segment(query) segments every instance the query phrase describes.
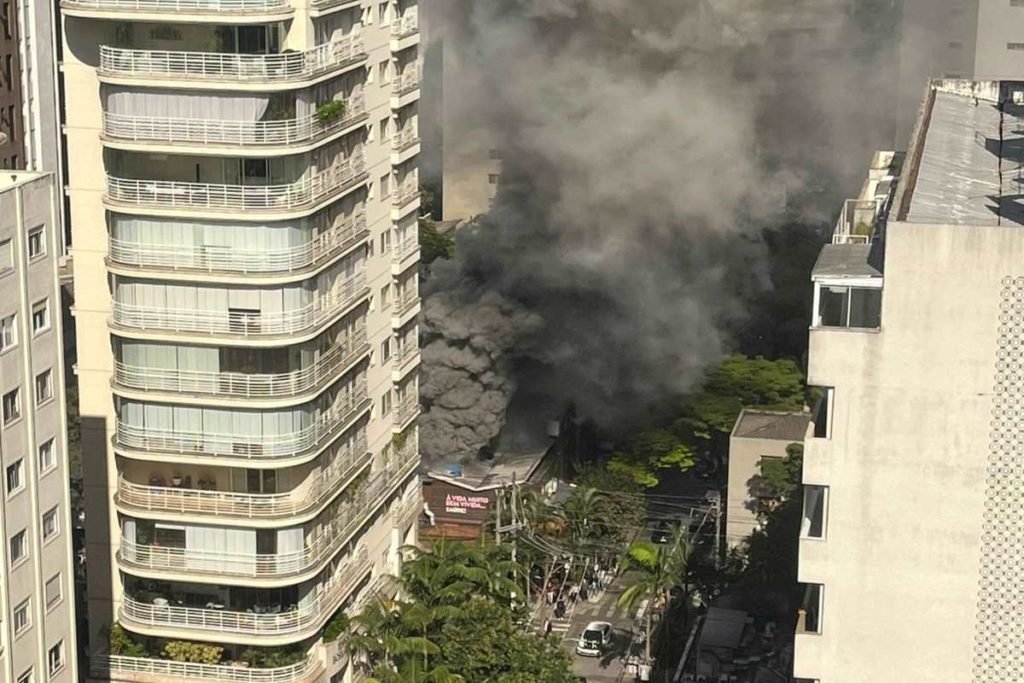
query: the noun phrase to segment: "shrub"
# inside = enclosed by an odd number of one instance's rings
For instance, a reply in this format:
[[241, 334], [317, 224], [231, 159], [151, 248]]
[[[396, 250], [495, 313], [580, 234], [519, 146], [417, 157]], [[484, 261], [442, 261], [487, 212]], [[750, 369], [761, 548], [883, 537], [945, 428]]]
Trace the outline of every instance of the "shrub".
[[143, 657], [148, 654], [144, 645], [135, 641], [121, 625], [115, 622], [109, 629], [108, 634], [108, 650], [110, 654], [115, 656], [138, 657]]
[[315, 116], [320, 123], [325, 124], [338, 119], [342, 117], [345, 110], [345, 106], [343, 102], [339, 100], [333, 100], [320, 105], [315, 112]]
[[350, 625], [348, 615], [343, 611], [338, 611], [327, 625], [324, 630], [322, 639], [324, 643], [334, 642], [346, 632], [348, 631]]
[[171, 641], [164, 644], [164, 655], [169, 659], [174, 661], [215, 665], [220, 663], [224, 648], [219, 646], [183, 641]]

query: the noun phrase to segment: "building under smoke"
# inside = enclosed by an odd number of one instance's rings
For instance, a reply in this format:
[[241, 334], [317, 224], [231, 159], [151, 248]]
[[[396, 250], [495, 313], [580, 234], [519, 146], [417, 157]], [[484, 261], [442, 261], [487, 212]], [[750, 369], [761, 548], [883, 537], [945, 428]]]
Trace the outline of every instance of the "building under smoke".
[[[881, 107], [863, 92], [883, 93], [878, 65], [889, 63], [891, 40], [880, 39], [850, 2], [787, 3], [783, 12], [775, 1], [681, 2], [676, 0], [438, 0], [427, 7], [429, 21], [443, 23], [445, 63], [458, 65], [458, 78], [444, 80], [445, 151], [472, 144], [484, 158], [497, 148], [503, 157], [502, 182], [490, 212], [458, 232], [456, 260], [436, 263], [426, 287], [422, 443], [425, 456], [445, 459], [473, 452], [499, 434], [508, 400], [518, 383], [576, 403], [583, 413], [623, 424], [646, 414], [652, 402], [691, 388], [706, 367], [730, 348], [732, 331], [743, 320], [747, 296], [767, 286], [759, 234], [799, 208], [804, 217], [823, 217], [834, 202], [820, 190], [842, 182], [876, 141], [846, 122], [870, 120]], [[874, 137], [890, 137], [881, 120]], [[483, 140], [460, 131], [489, 131]]]

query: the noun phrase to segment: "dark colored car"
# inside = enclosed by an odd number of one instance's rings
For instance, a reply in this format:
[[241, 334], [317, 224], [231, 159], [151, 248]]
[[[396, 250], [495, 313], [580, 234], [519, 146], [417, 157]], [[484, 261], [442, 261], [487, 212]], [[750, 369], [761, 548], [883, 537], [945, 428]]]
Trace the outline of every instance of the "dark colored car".
[[658, 544], [664, 544], [668, 543], [671, 537], [672, 530], [668, 522], [661, 520], [657, 525], [651, 534], [651, 542]]

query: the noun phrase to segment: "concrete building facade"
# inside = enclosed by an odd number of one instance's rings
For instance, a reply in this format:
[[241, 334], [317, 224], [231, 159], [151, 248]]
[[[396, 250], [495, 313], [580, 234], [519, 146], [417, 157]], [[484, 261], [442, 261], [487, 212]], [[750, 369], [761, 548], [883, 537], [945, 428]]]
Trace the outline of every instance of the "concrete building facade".
[[726, 517], [726, 541], [732, 547], [740, 545], [758, 526], [757, 514], [759, 479], [764, 473], [764, 466], [779, 463], [787, 456], [787, 449], [792, 444], [802, 444], [809, 420], [808, 414], [764, 411], [744, 409], [738, 418], [730, 435], [728, 461], [728, 479]]
[[[87, 526], [90, 676], [98, 680], [165, 681], [348, 681], [357, 676], [340, 648], [320, 642], [322, 629], [340, 612], [352, 613], [399, 569], [398, 547], [416, 541], [415, 520], [422, 506], [415, 471], [418, 465], [418, 138], [419, 56], [418, 6], [412, 0], [216, 0], [212, 2], [63, 0], [63, 22], [70, 208], [73, 228], [78, 359]], [[180, 642], [222, 649], [199, 668], [170, 653]], [[145, 654], [110, 652], [107, 634], [115, 623]]]
[[57, 261], [61, 244], [60, 189], [52, 174], [3, 171], [0, 175], [0, 289], [3, 293], [0, 317], [0, 459], [3, 470], [3, 489], [0, 510], [2, 580], [0, 584], [0, 680], [16, 682], [49, 681], [75, 683], [77, 674], [68, 460], [61, 311]]
[[890, 153], [878, 154], [861, 196], [846, 205], [833, 238], [814, 267], [815, 317], [810, 333], [808, 381], [825, 390], [806, 438], [804, 464], [805, 503], [798, 577], [806, 586], [806, 600], [797, 625], [794, 674], [801, 680], [828, 683], [888, 681], [1004, 683], [1019, 678], [1024, 662], [1019, 616], [1024, 610], [1023, 574], [1019, 569], [1024, 482], [1020, 422], [1024, 295], [1024, 215], [1017, 186], [1024, 100], [1024, 83], [944, 81], [933, 84], [921, 108], [905, 159]]

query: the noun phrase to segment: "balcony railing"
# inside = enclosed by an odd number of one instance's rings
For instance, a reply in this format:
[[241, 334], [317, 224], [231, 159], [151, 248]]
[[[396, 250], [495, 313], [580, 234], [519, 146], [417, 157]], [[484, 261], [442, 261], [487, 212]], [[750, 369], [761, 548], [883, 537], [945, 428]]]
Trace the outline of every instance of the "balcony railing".
[[137, 601], [127, 596], [123, 599], [120, 616], [122, 622], [129, 626], [165, 627], [209, 632], [254, 635], [289, 635], [317, 629], [338, 607], [360, 580], [373, 567], [363, 548], [354, 556], [346, 560], [332, 580], [309, 603], [288, 611], [271, 614], [149, 604]]
[[366, 54], [361, 36], [352, 34], [342, 39], [323, 44], [306, 51], [271, 54], [249, 54], [129, 49], [104, 45], [100, 47], [99, 73], [112, 76], [146, 79], [165, 77], [187, 80], [242, 82], [275, 82], [307, 79], [364, 59]]
[[409, 12], [399, 19], [392, 22], [391, 31], [392, 36], [396, 38], [402, 38], [413, 35], [419, 31], [418, 16], [418, 12]]
[[418, 237], [413, 235], [396, 244], [394, 248], [392, 257], [395, 264], [401, 264], [419, 252], [420, 248]]
[[356, 185], [366, 178], [365, 162], [361, 152], [309, 177], [285, 185], [236, 185], [122, 178], [107, 176], [107, 199], [114, 203], [159, 208], [186, 208], [217, 211], [277, 211], [298, 210], [315, 204], [334, 194], [342, 192]]
[[400, 316], [405, 314], [412, 310], [419, 302], [419, 292], [410, 287], [396, 296], [393, 303], [394, 314]]
[[122, 539], [119, 558], [126, 565], [152, 570], [180, 573], [209, 573], [219, 575], [252, 578], [282, 578], [301, 573], [319, 565], [337, 553], [373, 512], [383, 504], [393, 489], [414, 471], [419, 462], [418, 453], [414, 442], [392, 465], [376, 474], [350, 498], [337, 505], [334, 517], [324, 532], [314, 537], [304, 549], [293, 552], [269, 555], [263, 554], [245, 554], [138, 544]]
[[110, 238], [108, 251], [111, 261], [120, 265], [139, 267], [257, 274], [295, 272], [314, 266], [347, 249], [363, 239], [368, 233], [365, 215], [361, 210], [336, 226], [316, 236], [306, 244], [285, 248], [250, 248], [231, 246], [172, 246]]
[[288, 398], [308, 392], [338, 377], [338, 373], [367, 352], [369, 347], [364, 328], [360, 326], [347, 343], [333, 346], [309, 366], [289, 373], [252, 374], [239, 372], [221, 372], [165, 369], [127, 365], [119, 361], [115, 363], [114, 381], [117, 385], [138, 390], [246, 398]]
[[330, 320], [361, 298], [366, 293], [365, 274], [359, 273], [343, 281], [336, 291], [321, 297], [298, 309], [273, 312], [255, 312], [232, 310], [206, 310], [195, 308], [170, 308], [155, 306], [143, 306], [114, 301], [112, 308], [112, 320], [117, 326], [134, 329], [236, 336], [255, 338], [308, 332]]
[[203, 456], [218, 456], [241, 457], [254, 459], [291, 457], [307, 452], [322, 445], [347, 428], [357, 415], [364, 411], [369, 402], [365, 380], [356, 383], [351, 393], [345, 398], [341, 399], [309, 427], [292, 433], [263, 435], [243, 434], [227, 434], [198, 431], [167, 429], [130, 425], [118, 419], [116, 431], [116, 442], [121, 447], [134, 450], [188, 454]]
[[392, 143], [393, 149], [397, 152], [403, 151], [415, 145], [420, 141], [415, 128], [412, 124], [407, 124], [404, 128], [398, 131], [393, 137]]
[[365, 100], [362, 96], [353, 96], [344, 102], [345, 107], [343, 116], [324, 122], [315, 114], [298, 119], [263, 121], [245, 121], [123, 115], [103, 112], [103, 132], [108, 138], [136, 142], [240, 146], [269, 146], [292, 145], [316, 141], [352, 125], [367, 115]]
[[404, 426], [419, 414], [420, 408], [418, 400], [413, 396], [398, 403], [395, 410], [395, 422], [396, 426]]
[[404, 95], [419, 89], [421, 78], [420, 69], [417, 67], [407, 67], [403, 72], [395, 77], [392, 86], [393, 94], [397, 96]]
[[403, 206], [417, 198], [420, 193], [417, 182], [406, 182], [396, 188], [392, 195], [392, 202], [394, 206], [399, 207]]
[[329, 467], [321, 472], [309, 488], [303, 491], [277, 494], [255, 494], [171, 487], [141, 485], [126, 481], [123, 475], [119, 476], [117, 498], [119, 504], [145, 510], [153, 510], [166, 513], [239, 517], [249, 519], [271, 519], [302, 514], [320, 505], [331, 495], [336, 494], [341, 483], [365, 465], [371, 456], [364, 441], [339, 452]]
[[212, 683], [312, 683], [320, 679], [322, 668], [317, 657], [311, 656], [304, 661], [287, 667], [269, 668], [254, 668], [225, 665], [209, 665], [152, 658], [100, 655], [93, 655], [90, 659], [90, 670], [93, 675], [103, 680], [138, 683], [164, 683], [169, 680], [179, 679], [186, 682], [201, 681]]

